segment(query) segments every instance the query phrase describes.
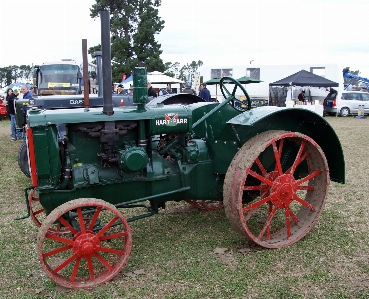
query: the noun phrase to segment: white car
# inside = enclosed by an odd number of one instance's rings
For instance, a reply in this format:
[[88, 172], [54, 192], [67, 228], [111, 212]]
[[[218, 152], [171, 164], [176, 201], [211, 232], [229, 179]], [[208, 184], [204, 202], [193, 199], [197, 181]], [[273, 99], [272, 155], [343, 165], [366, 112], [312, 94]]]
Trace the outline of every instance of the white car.
[[332, 88], [329, 94], [328, 94], [323, 103], [324, 107], [324, 114], [334, 114], [339, 115], [344, 117], [353, 114], [358, 114], [359, 110], [363, 110], [364, 114], [369, 114], [369, 93], [365, 92], [357, 91], [337, 91]]

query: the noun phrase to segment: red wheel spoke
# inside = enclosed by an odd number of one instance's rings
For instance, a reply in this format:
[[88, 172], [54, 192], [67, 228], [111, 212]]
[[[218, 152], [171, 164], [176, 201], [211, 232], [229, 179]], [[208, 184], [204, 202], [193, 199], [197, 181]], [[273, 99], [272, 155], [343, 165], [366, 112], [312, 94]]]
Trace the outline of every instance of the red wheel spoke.
[[285, 217], [286, 223], [287, 235], [289, 239], [291, 236], [291, 232], [290, 221], [289, 217], [290, 219], [289, 209], [287, 208], [285, 208]]
[[44, 212], [44, 209], [43, 208], [38, 210], [32, 213], [35, 215], [37, 215]]
[[70, 282], [71, 280], [72, 284], [75, 280], [79, 267], [81, 258], [80, 257], [76, 259], [76, 262], [74, 266], [72, 274], [70, 278]]
[[[264, 234], [266, 230], [270, 227], [271, 227], [271, 222], [275, 214], [278, 209], [277, 207], [273, 207], [272, 211], [270, 212], [266, 222], [265, 223], [262, 229], [259, 234], [258, 238], [261, 239], [261, 238]], [[267, 236], [267, 238], [270, 238], [270, 236]]]
[[77, 231], [65, 220], [62, 216], [58, 218], [59, 223], [60, 222], [67, 228], [71, 231], [71, 233], [76, 234], [77, 234]]
[[307, 190], [311, 191], [315, 190], [315, 187], [313, 186], [299, 186], [298, 185], [297, 190]]
[[313, 211], [315, 211], [315, 207], [310, 204], [296, 195], [295, 195], [293, 199], [300, 203], [306, 207]]
[[255, 161], [255, 162], [258, 166], [263, 175], [265, 176], [267, 173], [259, 158], [258, 157]]
[[103, 234], [115, 223], [118, 218], [119, 217], [114, 217], [113, 219], [108, 222], [110, 223], [108, 223], [100, 230], [96, 236], [100, 239]]
[[259, 190], [260, 191], [261, 190], [261, 186], [259, 185], [255, 185], [257, 186], [244, 186], [243, 190], [250, 190], [248, 191], [253, 190]]
[[282, 151], [284, 143], [284, 139], [281, 139], [279, 145], [278, 151], [280, 158], [282, 154]]
[[78, 208], [77, 211], [78, 216], [80, 225], [81, 232], [83, 235], [86, 231], [85, 223], [83, 214], [82, 213], [82, 208]]
[[94, 270], [92, 260], [92, 258], [90, 257], [87, 258], [89, 272], [90, 274], [90, 279], [93, 280], [95, 275], [94, 274]]
[[88, 228], [90, 230], [92, 230], [95, 224], [102, 209], [102, 207], [98, 207], [95, 212], [93, 217]]
[[124, 255], [125, 253], [125, 251], [123, 250], [119, 250], [111, 248], [104, 247], [101, 247], [100, 246], [99, 251], [103, 252], [116, 254], [119, 255]]
[[122, 233], [118, 233], [106, 235], [99, 237], [100, 241], [104, 240], [108, 240], [122, 237], [126, 237], [128, 234], [125, 232], [120, 232]]
[[248, 205], [242, 209], [243, 213], [247, 212], [246, 211], [254, 209], [269, 201], [270, 201], [270, 197], [268, 196], [256, 202], [249, 205]]
[[71, 257], [66, 260], [56, 268], [52, 271], [55, 273], [57, 273], [72, 262], [74, 260], [79, 257], [78, 256], [76, 253], [71, 256]]
[[306, 177], [296, 181], [297, 185], [300, 185], [309, 180], [322, 173], [322, 170], [318, 169], [320, 170], [317, 170], [307, 176]]
[[64, 246], [50, 251], [43, 254], [44, 259], [45, 258], [50, 256], [55, 255], [59, 253], [63, 252], [72, 248], [74, 247], [70, 245], [66, 245], [68, 246]]
[[299, 221], [298, 219], [291, 209], [289, 207], [285, 209], [288, 210], [288, 213], [291, 218], [292, 218], [296, 225], [298, 225]]
[[284, 172], [282, 172], [282, 168], [280, 160], [280, 154], [278, 149], [277, 148], [276, 142], [273, 142], [272, 144], [274, 155], [276, 162], [276, 170], [280, 175]]
[[74, 245], [74, 241], [69, 239], [63, 238], [57, 235], [47, 232], [45, 236], [45, 237], [53, 240], [56, 241], [67, 244], [72, 246]]
[[[257, 209], [255, 208], [250, 210], [249, 211], [244, 217], [245, 221], [246, 222], [247, 222], [255, 212]], [[242, 212], [245, 213], [245, 211]]]
[[263, 182], [268, 185], [271, 186], [274, 184], [269, 180], [253, 171], [250, 169], [249, 168], [248, 174], [249, 174], [262, 182]]
[[[267, 232], [267, 237], [268, 241], [270, 239], [271, 227], [272, 224], [271, 223], [268, 227]], [[269, 216], [272, 212], [273, 206], [271, 202], [269, 202], [268, 205], [269, 205], [268, 212]]]
[[297, 154], [294, 162], [289, 171], [289, 173], [293, 174], [296, 168], [301, 162], [302, 160], [301, 161], [301, 156], [303, 152], [306, 142], [305, 139], [301, 144], [299, 150]]
[[112, 271], [112, 267], [111, 266], [100, 254], [96, 253], [95, 257], [110, 271]]

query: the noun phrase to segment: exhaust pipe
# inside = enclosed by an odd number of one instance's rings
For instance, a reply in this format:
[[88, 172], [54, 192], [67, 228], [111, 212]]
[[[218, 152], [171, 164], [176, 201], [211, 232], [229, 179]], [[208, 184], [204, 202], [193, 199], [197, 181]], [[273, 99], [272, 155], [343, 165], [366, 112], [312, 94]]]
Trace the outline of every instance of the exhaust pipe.
[[112, 83], [112, 77], [111, 56], [111, 52], [110, 29], [110, 11], [100, 11], [101, 27], [101, 37], [102, 59], [102, 67], [103, 89], [103, 113], [109, 116], [114, 114], [113, 108], [112, 91], [111, 87]]

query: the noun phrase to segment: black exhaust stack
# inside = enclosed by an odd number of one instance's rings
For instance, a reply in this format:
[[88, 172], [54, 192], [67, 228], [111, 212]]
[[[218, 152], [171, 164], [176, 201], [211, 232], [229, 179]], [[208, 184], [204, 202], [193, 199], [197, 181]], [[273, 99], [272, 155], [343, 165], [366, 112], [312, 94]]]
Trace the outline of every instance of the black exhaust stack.
[[100, 11], [101, 27], [101, 37], [102, 59], [102, 67], [103, 89], [103, 113], [109, 116], [114, 114], [113, 108], [112, 91], [111, 84], [112, 86], [112, 77], [111, 56], [111, 52], [110, 29], [110, 11]]

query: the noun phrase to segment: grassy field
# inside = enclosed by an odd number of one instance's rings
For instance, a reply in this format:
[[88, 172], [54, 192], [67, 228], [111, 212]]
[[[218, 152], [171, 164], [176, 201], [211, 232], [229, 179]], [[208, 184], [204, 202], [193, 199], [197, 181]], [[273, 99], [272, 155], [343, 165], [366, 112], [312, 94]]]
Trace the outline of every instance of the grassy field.
[[89, 290], [71, 290], [58, 286], [45, 276], [39, 265], [36, 249], [37, 228], [30, 219], [15, 221], [15, 217], [26, 214], [26, 208], [23, 187], [30, 185], [30, 180], [22, 174], [18, 167], [17, 160], [18, 149], [21, 141], [10, 142], [9, 121], [0, 121], [0, 182], [1, 192], [0, 209], [1, 213], [0, 240], [0, 298], [184, 298], [369, 298], [369, 236], [368, 232], [369, 214], [368, 204], [369, 184], [368, 150], [369, 146], [369, 119], [325, 117], [336, 131], [343, 147], [346, 163], [346, 185], [331, 182], [326, 206], [316, 225], [306, 237], [290, 247], [274, 250], [260, 249], [232, 230], [223, 210], [212, 212], [199, 211], [185, 203], [169, 203], [166, 210], [153, 217], [130, 223], [133, 234], [133, 249], [127, 265], [113, 280]]

